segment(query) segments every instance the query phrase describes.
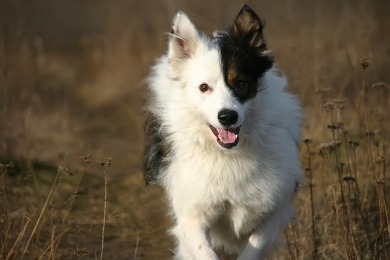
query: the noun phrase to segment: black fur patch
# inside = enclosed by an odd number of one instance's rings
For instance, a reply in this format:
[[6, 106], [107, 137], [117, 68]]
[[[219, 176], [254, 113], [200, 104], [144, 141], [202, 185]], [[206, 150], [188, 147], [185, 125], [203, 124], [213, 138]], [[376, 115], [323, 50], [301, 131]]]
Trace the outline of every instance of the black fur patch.
[[266, 42], [262, 33], [264, 26], [260, 19], [249, 7], [245, 5], [236, 18], [233, 25], [225, 32], [219, 33], [216, 37], [217, 44], [219, 45], [221, 56], [221, 61], [224, 78], [226, 83], [238, 100], [242, 103], [251, 98], [255, 97], [258, 91], [258, 79], [268, 70], [273, 66], [273, 59], [266, 51]]
[[160, 128], [161, 128], [161, 124], [157, 117], [150, 113], [148, 116], [145, 124], [146, 132], [145, 148], [143, 160], [143, 174], [146, 184], [155, 184], [159, 183], [159, 176], [162, 170], [167, 166], [168, 162], [167, 158], [170, 152], [170, 146], [166, 142], [164, 135]]

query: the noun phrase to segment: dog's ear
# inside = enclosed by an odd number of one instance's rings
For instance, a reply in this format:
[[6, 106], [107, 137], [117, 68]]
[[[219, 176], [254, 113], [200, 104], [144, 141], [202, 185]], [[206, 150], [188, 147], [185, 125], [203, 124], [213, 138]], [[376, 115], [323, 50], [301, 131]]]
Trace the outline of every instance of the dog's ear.
[[170, 34], [169, 47], [168, 55], [171, 62], [178, 63], [183, 60], [191, 57], [195, 53], [197, 46], [199, 42], [199, 33], [192, 22], [184, 12], [178, 12], [173, 20], [172, 26], [172, 30]]
[[234, 37], [248, 43], [250, 46], [254, 47], [259, 48], [262, 52], [266, 50], [266, 42], [263, 36], [263, 31], [264, 25], [256, 14], [249, 6], [245, 5], [241, 10], [237, 16], [234, 22], [233, 27], [233, 37]]

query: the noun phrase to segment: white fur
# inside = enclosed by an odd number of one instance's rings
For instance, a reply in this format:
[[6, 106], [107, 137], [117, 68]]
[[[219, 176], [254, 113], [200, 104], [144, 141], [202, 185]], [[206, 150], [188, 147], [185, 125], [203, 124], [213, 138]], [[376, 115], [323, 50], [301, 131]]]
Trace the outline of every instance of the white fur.
[[[172, 230], [178, 241], [178, 245], [175, 259], [194, 259], [199, 260], [218, 259], [213, 249], [217, 248], [239, 253], [239, 260], [262, 259], [276, 239], [293, 212], [291, 204], [293, 199], [296, 182], [301, 182], [302, 174], [300, 169], [298, 143], [300, 139], [300, 129], [301, 109], [295, 97], [286, 91], [287, 81], [285, 77], [277, 76], [275, 68], [269, 71], [259, 80], [262, 90], [255, 97], [242, 104], [232, 95], [225, 83], [221, 69], [219, 52], [213, 40], [199, 34], [186, 15], [180, 12], [175, 18], [173, 26], [176, 36], [171, 36], [168, 54], [158, 60], [149, 79], [149, 90], [152, 98], [147, 109], [162, 121], [161, 131], [165, 132], [171, 149], [168, 166], [159, 178], [166, 190], [176, 223]], [[239, 144], [231, 149], [222, 148], [208, 126], [221, 127], [217, 117], [218, 111], [224, 108], [235, 109], [239, 115], [237, 126], [241, 125], [240, 140]], [[189, 37], [181, 44], [191, 42], [186, 51], [190, 51], [190, 56], [186, 58], [177, 53], [177, 37]], [[206, 82], [212, 90], [202, 94], [198, 87]], [[180, 35], [180, 30], [187, 33]]]

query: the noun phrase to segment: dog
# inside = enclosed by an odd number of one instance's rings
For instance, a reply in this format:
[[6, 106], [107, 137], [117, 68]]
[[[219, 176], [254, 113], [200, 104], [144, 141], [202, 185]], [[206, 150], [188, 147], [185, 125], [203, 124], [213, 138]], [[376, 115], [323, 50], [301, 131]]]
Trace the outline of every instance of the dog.
[[287, 80], [275, 67], [272, 52], [268, 50], [263, 33], [264, 24], [252, 9], [245, 5], [238, 14], [232, 26], [225, 31], [216, 31], [211, 38], [197, 29], [185, 13], [179, 11], [174, 18], [169, 38], [167, 54], [158, 59], [148, 79], [146, 138], [143, 167], [143, 174], [147, 184], [160, 184], [165, 188], [175, 224], [170, 232], [178, 239], [174, 259], [218, 260], [217, 252], [222, 249], [228, 254], [238, 254], [239, 260], [253, 260], [264, 259], [265, 255], [281, 236], [281, 230], [289, 221], [293, 213], [292, 201], [303, 178], [299, 160], [300, 124], [302, 120], [302, 109], [296, 97], [286, 90]]

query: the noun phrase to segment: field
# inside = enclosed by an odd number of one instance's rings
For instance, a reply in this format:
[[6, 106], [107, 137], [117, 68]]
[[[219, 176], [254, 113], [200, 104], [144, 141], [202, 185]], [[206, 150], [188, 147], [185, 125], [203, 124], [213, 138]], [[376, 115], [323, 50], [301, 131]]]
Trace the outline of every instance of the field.
[[[300, 186], [296, 202], [296, 216], [285, 232], [285, 244], [272, 259], [390, 259], [389, 147], [390, 143], [390, 2], [386, 0], [368, 1], [283, 0], [247, 1], [189, 1], [83, 0], [57, 1], [44, 0], [20, 1], [4, 0], [0, 5], [0, 259], [167, 259], [172, 256], [173, 241], [166, 231], [171, 225], [163, 190], [157, 186], [145, 186], [141, 171], [143, 144], [143, 94], [146, 87], [144, 80], [156, 58], [165, 52], [172, 18], [178, 10], [185, 11], [199, 28], [210, 35], [214, 30], [226, 28], [232, 21], [244, 3], [248, 3], [266, 22], [265, 36], [276, 57], [277, 64], [289, 78], [291, 91], [298, 96], [304, 108], [306, 118], [302, 126], [301, 160], [306, 182]], [[222, 254], [220, 259], [234, 259]]]

